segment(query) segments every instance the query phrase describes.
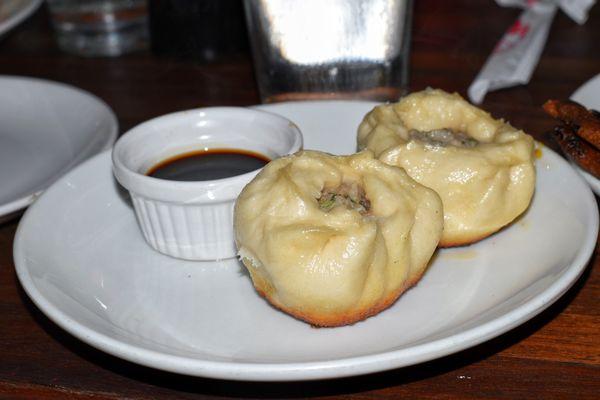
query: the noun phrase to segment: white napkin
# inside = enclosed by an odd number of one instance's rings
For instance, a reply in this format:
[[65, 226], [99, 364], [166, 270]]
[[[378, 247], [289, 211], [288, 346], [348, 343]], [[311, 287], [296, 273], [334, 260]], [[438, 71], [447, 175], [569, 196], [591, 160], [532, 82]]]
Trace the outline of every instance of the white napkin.
[[545, 45], [551, 24], [558, 7], [577, 23], [582, 24], [586, 21], [588, 11], [596, 0], [495, 0], [500, 6], [512, 6], [524, 9], [521, 15], [502, 37], [480, 72], [468, 89], [468, 95], [471, 101], [477, 104], [481, 103], [488, 91], [528, 83]]

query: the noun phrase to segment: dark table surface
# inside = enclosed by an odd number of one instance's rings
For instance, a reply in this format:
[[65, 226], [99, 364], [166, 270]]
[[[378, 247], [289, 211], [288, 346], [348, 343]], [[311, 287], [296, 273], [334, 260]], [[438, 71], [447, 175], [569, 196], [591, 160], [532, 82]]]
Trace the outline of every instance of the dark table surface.
[[[290, 383], [248, 383], [186, 377], [143, 367], [112, 357], [81, 342], [59, 328], [34, 306], [25, 294], [16, 277], [12, 255], [13, 240], [19, 216], [0, 225], [0, 398], [22, 399], [205, 398], [284, 398], [288, 397], [379, 398], [597, 398], [600, 391], [600, 277], [598, 256], [594, 254], [582, 276], [564, 296], [535, 318], [499, 337], [465, 351], [423, 364], [365, 376], [325, 381]], [[153, 56], [150, 52], [115, 58], [82, 58], [60, 53], [54, 42], [46, 10], [44, 6], [28, 20], [0, 40], [0, 74], [31, 76], [69, 83], [91, 92], [105, 100], [116, 112], [122, 132], [147, 119], [173, 111], [212, 105], [251, 105], [259, 102], [250, 58], [246, 54], [210, 65]], [[471, 0], [440, 1], [422, 0], [416, 2], [411, 62], [411, 91], [431, 86], [463, 94], [501, 35], [519, 14], [518, 10], [498, 7], [493, 1]], [[586, 25], [579, 26], [561, 13], [557, 15], [540, 62], [529, 84], [488, 94], [483, 106], [497, 116], [501, 116], [554, 148], [547, 134], [552, 124], [539, 107], [547, 98], [567, 98], [575, 89], [600, 72], [600, 6], [595, 6]]]

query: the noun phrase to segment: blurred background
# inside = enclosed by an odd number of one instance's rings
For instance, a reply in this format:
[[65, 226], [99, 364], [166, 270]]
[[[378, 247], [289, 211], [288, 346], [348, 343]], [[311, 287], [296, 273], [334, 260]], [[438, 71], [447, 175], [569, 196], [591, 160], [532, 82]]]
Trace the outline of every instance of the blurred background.
[[[68, 0], [49, 0], [18, 29], [8, 33], [0, 40], [0, 59], [4, 58], [0, 72], [7, 74], [27, 75], [67, 82], [98, 95], [114, 108], [124, 129], [150, 115], [156, 115], [199, 106], [220, 104], [245, 105], [261, 102], [256, 76], [264, 66], [253, 64], [243, 0], [151, 0], [146, 3], [139, 0], [120, 0], [114, 2], [132, 8], [136, 11], [124, 15], [142, 27], [144, 4], [147, 11], [147, 32], [137, 35], [139, 47], [128, 49], [119, 57], [83, 57], [75, 55], [75, 51], [64, 52], [52, 29], [51, 8]], [[405, 56], [408, 74], [401, 76], [408, 90], [417, 90], [430, 86], [466, 94], [466, 90], [502, 35], [521, 13], [520, 9], [499, 7], [493, 1], [461, 0], [450, 2], [439, 0], [420, 0], [412, 6], [411, 30], [405, 37], [410, 39]], [[577, 76], [593, 77], [598, 71], [597, 61], [571, 62], [594, 53], [598, 38], [559, 12], [554, 21], [542, 60], [529, 84], [489, 95], [486, 101], [493, 112], [508, 115], [507, 107], [518, 107], [522, 103], [544, 103], [535, 86], [551, 81], [558, 95], [566, 95], [583, 83]], [[266, 28], [255, 17], [251, 33]], [[389, 1], [397, 7], [410, 7], [411, 2]], [[592, 8], [589, 24], [597, 19], [598, 10]], [[528, 120], [517, 121], [513, 124], [527, 128]], [[573, 68], [586, 69], [575, 74], [570, 73]], [[160, 93], [154, 84], [161, 81]], [[249, 0], [259, 7], [263, 2]], [[306, 20], [306, 26], [311, 26], [313, 20]]]

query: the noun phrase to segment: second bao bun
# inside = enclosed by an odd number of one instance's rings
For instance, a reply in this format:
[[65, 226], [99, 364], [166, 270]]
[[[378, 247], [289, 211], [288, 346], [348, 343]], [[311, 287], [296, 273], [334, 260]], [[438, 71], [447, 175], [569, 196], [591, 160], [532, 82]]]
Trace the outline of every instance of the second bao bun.
[[535, 188], [534, 141], [532, 137], [467, 102], [457, 94], [450, 94], [440, 90], [428, 89], [406, 96], [397, 103], [378, 106], [365, 116], [358, 130], [358, 148], [372, 150], [381, 161], [404, 168], [409, 175], [418, 182], [436, 191], [442, 199], [444, 207], [444, 231], [440, 244], [441, 248], [469, 244], [485, 238], [511, 222], [528, 208]]

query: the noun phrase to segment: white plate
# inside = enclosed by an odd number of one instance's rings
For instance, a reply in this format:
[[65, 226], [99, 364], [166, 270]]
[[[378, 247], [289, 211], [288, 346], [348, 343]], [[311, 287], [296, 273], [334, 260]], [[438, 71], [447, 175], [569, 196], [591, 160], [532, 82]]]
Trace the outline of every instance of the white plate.
[[[129, 202], [112, 177], [109, 151], [99, 155], [74, 170], [46, 191], [22, 218], [15, 238], [14, 257], [19, 280], [36, 305], [61, 327], [82, 340], [113, 355], [151, 367], [191, 375], [239, 380], [281, 381], [350, 376], [401, 367], [440, 357], [488, 340], [535, 316], [562, 295], [581, 274], [597, 242], [598, 214], [595, 198], [583, 180], [563, 159], [546, 148], [538, 164], [537, 194], [529, 211], [512, 226], [473, 246], [440, 251], [422, 281], [388, 310], [350, 327], [315, 329], [274, 309], [256, 294], [245, 271], [235, 259], [224, 262], [184, 262], [152, 251], [142, 238]], [[356, 125], [373, 104], [341, 102], [282, 103], [263, 107], [294, 120], [304, 132], [306, 147], [341, 153], [354, 151]]]
[[39, 193], [67, 171], [82, 161], [110, 147], [116, 138], [118, 127], [115, 115], [107, 105], [95, 96], [76, 88], [60, 83], [30, 78], [0, 75], [0, 217], [10, 214], [32, 203]]
[[0, 36], [12, 29], [28, 17], [39, 7], [43, 0], [2, 0], [0, 3]]
[[[571, 99], [583, 105], [588, 108], [600, 110], [600, 74], [599, 74], [588, 81], [574, 92]], [[571, 164], [579, 171], [595, 193], [600, 196], [600, 180], [582, 169], [574, 163]]]

